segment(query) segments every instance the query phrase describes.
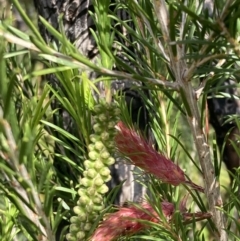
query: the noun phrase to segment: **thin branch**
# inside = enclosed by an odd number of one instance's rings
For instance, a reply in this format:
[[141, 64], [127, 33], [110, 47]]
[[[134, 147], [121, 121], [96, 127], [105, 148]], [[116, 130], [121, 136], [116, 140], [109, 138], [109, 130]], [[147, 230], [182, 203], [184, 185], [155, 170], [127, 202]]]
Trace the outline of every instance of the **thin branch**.
[[215, 54], [204, 58], [201, 60], [193, 62], [193, 63], [188, 69], [186, 72], [184, 77], [186, 81], [189, 81], [192, 77], [196, 69], [197, 68], [201, 66], [211, 60], [221, 59], [225, 57], [226, 59], [227, 55], [225, 54]]
[[[125, 72], [118, 71], [112, 70], [105, 68], [99, 67], [90, 62], [90, 60], [89, 60], [84, 57], [86, 60], [86, 62], [89, 62], [89, 67], [88, 65], [81, 62], [72, 57], [65, 55], [54, 50], [49, 47], [46, 47], [49, 52], [52, 55], [58, 58], [56, 62], [60, 59], [66, 60], [70, 62], [71, 62], [71, 66], [75, 68], [79, 68], [86, 71], [93, 71], [93, 70], [101, 74], [106, 75], [113, 77], [121, 78], [130, 80], [135, 81], [140, 81], [138, 80], [144, 81], [161, 86], [175, 90], [179, 91], [179, 87], [177, 82], [173, 82], [151, 78], [144, 77], [137, 74], [129, 74]], [[5, 32], [0, 29], [0, 36], [3, 36], [7, 41], [21, 46], [37, 52], [42, 54], [42, 51], [33, 44], [27, 41], [21, 39], [11, 34]], [[46, 55], [42, 55], [43, 58]], [[54, 59], [51, 60], [54, 61]]]
[[147, 82], [151, 83], [168, 88], [169, 88], [173, 90], [179, 90], [179, 84], [176, 82], [172, 82], [164, 80], [155, 79], [153, 78], [149, 78], [137, 75], [138, 74], [129, 74], [125, 72], [115, 71], [102, 68], [98, 70], [100, 73], [114, 77], [118, 77], [134, 81], [139, 80], [143, 80]]

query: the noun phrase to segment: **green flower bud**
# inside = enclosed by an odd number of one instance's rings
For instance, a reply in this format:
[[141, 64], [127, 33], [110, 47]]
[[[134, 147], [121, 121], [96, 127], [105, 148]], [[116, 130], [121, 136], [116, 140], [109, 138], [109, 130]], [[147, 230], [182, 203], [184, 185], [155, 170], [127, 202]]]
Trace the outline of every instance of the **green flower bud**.
[[86, 236], [84, 231], [79, 231], [76, 236], [77, 236], [77, 240], [83, 240], [85, 237]]
[[98, 117], [99, 121], [102, 122], [106, 122], [107, 120], [107, 118], [105, 114], [100, 114]]
[[100, 124], [98, 123], [97, 123], [93, 125], [93, 128], [96, 133], [101, 133], [102, 132], [102, 128]]
[[108, 176], [109, 174], [110, 176], [110, 172], [109, 168], [105, 167], [103, 167], [100, 171], [100, 175], [104, 177]]
[[115, 144], [111, 142], [109, 142], [107, 147], [109, 148], [107, 149], [111, 151], [115, 149]]
[[94, 169], [89, 169], [87, 172], [87, 177], [91, 178], [92, 179], [96, 177], [97, 173]]
[[90, 198], [88, 196], [84, 195], [85, 196], [81, 196], [79, 200], [79, 204], [82, 206], [83, 204], [83, 206], [90, 203]]
[[86, 187], [88, 187], [92, 185], [92, 180], [89, 179], [85, 177], [80, 180], [80, 184], [81, 184]]
[[86, 213], [86, 210], [84, 210], [85, 213], [80, 214], [82, 215], [78, 215], [78, 217], [80, 221], [81, 222], [85, 222], [86, 221], [88, 217]]
[[85, 214], [85, 212], [84, 208], [79, 206], [75, 206], [73, 209], [74, 213], [79, 216], [81, 216]]
[[95, 204], [102, 204], [103, 200], [102, 196], [95, 196], [94, 198], [93, 196], [92, 202]]
[[93, 162], [89, 160], [85, 160], [84, 163], [85, 169], [88, 169], [93, 167], [94, 166], [94, 162]]
[[73, 223], [80, 225], [80, 220], [78, 216], [73, 216], [70, 218], [70, 222]]
[[89, 205], [86, 205], [85, 207], [85, 211], [88, 213], [92, 213], [93, 209], [93, 204]]
[[111, 175], [104, 177], [104, 182], [107, 182], [111, 180], [112, 179]]
[[102, 205], [94, 205], [94, 206], [93, 210], [98, 212], [103, 210], [104, 208], [104, 206]]
[[82, 208], [78, 206], [75, 206], [73, 209], [74, 213], [78, 215], [79, 214], [82, 212]]
[[87, 195], [87, 192], [85, 188], [81, 188], [79, 189], [78, 190], [78, 195], [81, 196]]
[[102, 113], [103, 109], [103, 106], [99, 104], [98, 104], [94, 106], [94, 113], [95, 111], [98, 115], [98, 113]]
[[96, 160], [99, 154], [95, 151], [90, 151], [89, 154], [88, 154], [90, 159], [92, 160]]
[[[92, 211], [91, 219], [94, 220], [99, 217], [99, 213], [94, 211]], [[97, 195], [101, 196], [98, 194], [97, 194]]]
[[103, 143], [101, 141], [97, 141], [96, 143], [95, 141], [95, 149], [99, 151], [100, 151], [105, 147]]
[[112, 121], [111, 120], [108, 124], [108, 129], [112, 129], [116, 126], [116, 122]]
[[95, 195], [97, 191], [95, 187], [93, 186], [92, 186], [88, 188], [88, 195], [91, 197]]
[[104, 131], [101, 135], [101, 140], [104, 142], [109, 140], [109, 133], [105, 132]]
[[88, 147], [89, 151], [94, 151], [95, 149], [95, 145], [93, 144], [89, 144]]
[[98, 193], [104, 194], [108, 192], [109, 189], [108, 188], [104, 183], [101, 187], [99, 187], [97, 191], [98, 191]]
[[105, 151], [101, 153], [101, 158], [106, 159], [110, 157], [110, 156], [109, 152]]
[[97, 176], [94, 180], [94, 185], [98, 187], [100, 187], [104, 182], [102, 178], [98, 176], [98, 178]]
[[85, 232], [86, 231], [89, 231], [91, 229], [92, 225], [91, 223], [86, 223], [84, 227]]
[[70, 233], [69, 232], [66, 236], [66, 239], [69, 241], [77, 241], [77, 238]]
[[[101, 103], [104, 108], [105, 111], [111, 109], [111, 105], [109, 103], [103, 102], [105, 103]], [[112, 102], [111, 104], [113, 104]]]
[[79, 226], [75, 224], [71, 224], [69, 227], [71, 233], [77, 233], [79, 230]]
[[104, 166], [103, 162], [99, 159], [98, 158], [95, 162], [94, 168], [98, 171], [99, 170], [103, 168]]
[[112, 157], [110, 157], [104, 160], [104, 164], [108, 166], [113, 165], [115, 163], [115, 159]]
[[[89, 216], [88, 222], [93, 224], [97, 218], [98, 216], [99, 218], [99, 213], [98, 211], [98, 215], [92, 215], [92, 214], [91, 212], [91, 216]], [[91, 211], [93, 212], [95, 211]]]
[[96, 135], [95, 134], [91, 134], [90, 137], [90, 141], [93, 143], [95, 143], [98, 139]]

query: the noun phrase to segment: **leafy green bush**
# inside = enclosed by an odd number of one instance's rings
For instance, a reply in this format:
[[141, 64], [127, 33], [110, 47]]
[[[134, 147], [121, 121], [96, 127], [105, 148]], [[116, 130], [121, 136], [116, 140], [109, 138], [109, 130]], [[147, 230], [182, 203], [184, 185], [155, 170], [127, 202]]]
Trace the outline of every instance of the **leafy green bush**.
[[[238, 188], [239, 182], [237, 175], [232, 188], [226, 187], [227, 198], [222, 199], [220, 191], [220, 154], [217, 152], [214, 135], [208, 143], [207, 135], [203, 130], [206, 124], [205, 114], [206, 100], [209, 86], [219, 77], [238, 76], [239, 46], [239, 1], [214, 1], [214, 7], [208, 10], [203, 0], [197, 1], [130, 1], [118, 5], [127, 8], [132, 18], [133, 28], [118, 18], [114, 12], [108, 12], [109, 1], [94, 1], [95, 10], [102, 9], [93, 14], [98, 32], [93, 33], [100, 49], [99, 61], [95, 64], [81, 54], [66, 38], [63, 32], [59, 34], [44, 18], [39, 19], [60, 44], [57, 48], [56, 43], [46, 44], [37, 28], [24, 12], [17, 0], [12, 0], [13, 4], [18, 10], [29, 28], [30, 34], [24, 33], [14, 27], [11, 21], [2, 19], [0, 27], [0, 144], [1, 189], [0, 208], [0, 240], [62, 240], [70, 232], [77, 237], [68, 236], [69, 240], [80, 240], [92, 237], [93, 240], [111, 240], [115, 238], [121, 240], [237, 240], [240, 230], [237, 216], [239, 208]], [[170, 182], [167, 173], [158, 176], [148, 165], [134, 162], [134, 158], [124, 153], [134, 164], [147, 171], [148, 181], [142, 184], [148, 188], [149, 194], [141, 204], [129, 203], [129, 207], [121, 207], [117, 211], [112, 204], [119, 187], [100, 198], [100, 206], [104, 209], [94, 213], [91, 225], [87, 229], [87, 238], [77, 234], [82, 231], [80, 219], [75, 220], [74, 207], [81, 205], [79, 197], [88, 186], [84, 184], [84, 177], [95, 175], [87, 172], [89, 158], [94, 162], [95, 157], [90, 154], [94, 135], [101, 136], [98, 126], [92, 127], [92, 118], [101, 119], [105, 117], [95, 111], [98, 105], [99, 91], [96, 86], [102, 80], [105, 86], [105, 98], [99, 98], [108, 106], [114, 102], [121, 112], [120, 116], [131, 136], [139, 136], [129, 117], [129, 111], [122, 99], [112, 93], [111, 84], [116, 78], [135, 82], [142, 81], [150, 94], [149, 98], [143, 96], [143, 100], [150, 114], [150, 126], [161, 155], [140, 135], [147, 150], [139, 149], [145, 154], [159, 155], [167, 159], [166, 165], [169, 169], [169, 177], [180, 182]], [[133, 39], [129, 43], [136, 51], [132, 54], [120, 43], [113, 43], [121, 48], [129, 65], [113, 54], [111, 47], [114, 40], [104, 29], [112, 30], [113, 35], [121, 35], [117, 30], [111, 27], [111, 20], [125, 27]], [[66, 132], [60, 115], [61, 105], [74, 120], [68, 125], [73, 125], [76, 131], [72, 133]], [[54, 74], [62, 87], [56, 90], [47, 81]], [[119, 146], [108, 143], [112, 152], [105, 159], [112, 163], [112, 159], [107, 159], [119, 152]], [[88, 79], [87, 72], [96, 71], [100, 77], [92, 81]], [[63, 224], [63, 220], [76, 224], [69, 229]], [[116, 144], [114, 135], [110, 135], [110, 142]], [[111, 70], [114, 65], [123, 71]], [[91, 215], [92, 209], [86, 209], [86, 214]], [[110, 236], [106, 239], [105, 227]], [[100, 186], [110, 177], [106, 174], [106, 179]], [[157, 166], [161, 159], [156, 159]], [[39, 69], [40, 62], [44, 67]], [[202, 190], [200, 186], [204, 186], [204, 194]]]

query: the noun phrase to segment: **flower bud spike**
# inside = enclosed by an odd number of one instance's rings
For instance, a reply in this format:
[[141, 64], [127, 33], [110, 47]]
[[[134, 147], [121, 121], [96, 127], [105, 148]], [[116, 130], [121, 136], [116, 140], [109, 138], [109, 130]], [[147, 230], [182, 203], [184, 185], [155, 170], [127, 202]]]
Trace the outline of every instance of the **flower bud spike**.
[[[82, 240], [88, 240], [93, 223], [96, 222], [98, 216], [104, 208], [104, 196], [108, 191], [108, 187], [106, 184], [111, 178], [111, 173], [109, 168], [115, 161], [113, 154], [114, 149], [114, 137], [116, 133], [115, 126], [119, 118], [116, 114], [118, 108], [116, 104], [112, 103], [107, 103], [101, 100], [100, 103], [94, 107], [93, 116], [93, 126], [94, 134], [89, 135], [90, 142], [88, 146], [88, 159], [84, 161], [85, 170], [83, 172], [83, 176], [80, 181], [80, 187], [78, 191], [79, 197], [77, 204], [73, 209], [78, 219], [72, 217], [71, 222], [72, 228], [66, 238], [70, 241], [74, 238], [79, 241]], [[77, 224], [76, 226], [76, 220], [78, 221]]]
[[152, 174], [163, 182], [171, 184], [175, 186], [186, 182], [184, 173], [181, 168], [163, 155], [157, 152], [150, 144], [146, 142], [144, 138], [135, 132], [134, 130], [127, 127], [120, 121], [116, 127], [118, 131], [115, 137], [115, 142], [119, 152], [129, 158], [134, 165], [139, 167], [148, 173]]

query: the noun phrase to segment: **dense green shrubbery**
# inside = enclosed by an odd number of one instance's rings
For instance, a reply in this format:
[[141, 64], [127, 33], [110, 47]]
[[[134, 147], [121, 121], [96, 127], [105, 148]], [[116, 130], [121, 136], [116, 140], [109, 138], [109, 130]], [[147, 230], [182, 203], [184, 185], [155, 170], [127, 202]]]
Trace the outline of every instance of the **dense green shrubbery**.
[[[61, 44], [59, 53], [54, 48], [54, 44], [47, 47], [37, 28], [21, 9], [18, 1], [14, 0], [14, 4], [21, 13], [30, 31], [29, 35], [13, 27], [12, 21], [2, 19], [0, 29], [0, 164], [1, 171], [0, 224], [0, 239], [8, 241], [13, 240], [55, 240], [57, 232], [61, 231], [61, 241], [68, 232], [67, 225], [61, 229], [62, 219], [75, 223], [70, 232], [75, 235], [81, 231], [81, 219], [75, 219], [76, 205], [83, 207], [79, 197], [83, 192], [91, 194], [84, 180], [94, 174], [86, 170], [96, 158], [92, 154], [93, 142], [97, 139], [102, 141], [101, 126], [92, 126], [91, 119], [104, 121], [104, 116], [95, 111], [98, 104], [92, 93], [98, 91], [94, 84], [104, 78], [106, 93], [106, 107], [110, 105], [112, 94], [109, 82], [116, 78], [127, 78], [131, 81], [143, 81], [147, 90], [151, 90], [150, 97], [144, 101], [150, 113], [150, 125], [161, 154], [169, 159], [164, 165], [168, 166], [171, 159], [182, 169], [178, 174], [175, 168], [169, 168], [170, 180], [179, 175], [187, 180], [176, 183], [155, 175], [151, 168], [146, 168], [147, 163], [139, 166], [149, 173], [149, 182], [143, 184], [149, 188], [150, 193], [143, 204], [132, 204], [114, 213], [113, 200], [118, 190], [112, 190], [107, 197], [97, 196], [102, 212], [95, 212], [86, 206], [86, 213], [93, 214], [95, 221], [87, 229], [89, 235], [93, 234], [106, 213], [110, 213], [100, 227], [104, 228], [110, 225], [109, 232], [120, 226], [120, 231], [111, 233], [111, 238], [122, 236], [119, 240], [192, 240], [237, 240], [240, 230], [237, 215], [239, 208], [237, 189], [240, 183], [236, 177], [233, 189], [226, 187], [227, 198], [222, 199], [219, 190], [219, 170], [220, 156], [217, 151], [214, 136], [207, 146], [207, 137], [202, 130], [205, 125], [205, 106], [207, 89], [216, 78], [238, 75], [239, 47], [239, 1], [215, 1], [213, 10], [209, 12], [204, 7], [203, 1], [137, 1], [130, 1], [126, 3], [136, 29], [131, 29], [126, 23], [121, 21], [112, 13], [101, 15], [96, 11], [97, 20], [101, 17], [100, 23], [96, 21], [97, 29], [110, 28], [110, 18], [125, 26], [133, 38], [132, 44], [136, 51], [136, 56], [124, 55], [132, 65], [127, 66], [111, 53], [112, 38], [105, 31], [96, 36], [101, 51], [99, 65], [93, 63], [80, 54], [74, 46], [66, 40], [63, 33], [59, 33], [43, 19], [41, 20], [49, 31]], [[60, 118], [58, 110], [50, 106], [57, 101], [69, 112], [77, 131], [73, 134], [65, 131], [63, 126], [53, 125], [53, 118]], [[131, 126], [128, 110], [119, 97], [114, 100], [121, 112], [121, 120]], [[46, 83], [49, 74], [54, 74], [63, 88], [57, 90]], [[85, 74], [89, 71], [97, 71], [102, 77], [91, 82]], [[195, 190], [186, 185], [188, 178], [206, 189], [204, 195], [196, 185]], [[107, 11], [109, 2], [95, 1], [96, 5]], [[110, 70], [115, 63], [120, 69], [126, 69], [127, 73]], [[109, 164], [113, 163], [110, 153], [106, 152], [105, 161]], [[110, 134], [110, 149], [114, 148], [114, 136]], [[106, 179], [98, 182], [102, 185], [110, 178], [107, 170]], [[154, 152], [151, 148], [146, 145], [147, 151]], [[131, 221], [126, 217], [139, 218]], [[211, 154], [209, 145], [214, 147]], [[40, 62], [45, 67], [39, 69]], [[106, 230], [98, 230], [96, 235]], [[186, 176], [180, 175], [183, 169]], [[110, 130], [115, 125], [111, 122]], [[54, 162], [58, 160], [58, 168]], [[115, 227], [113, 220], [117, 220]], [[130, 135], [138, 135], [134, 132]]]

